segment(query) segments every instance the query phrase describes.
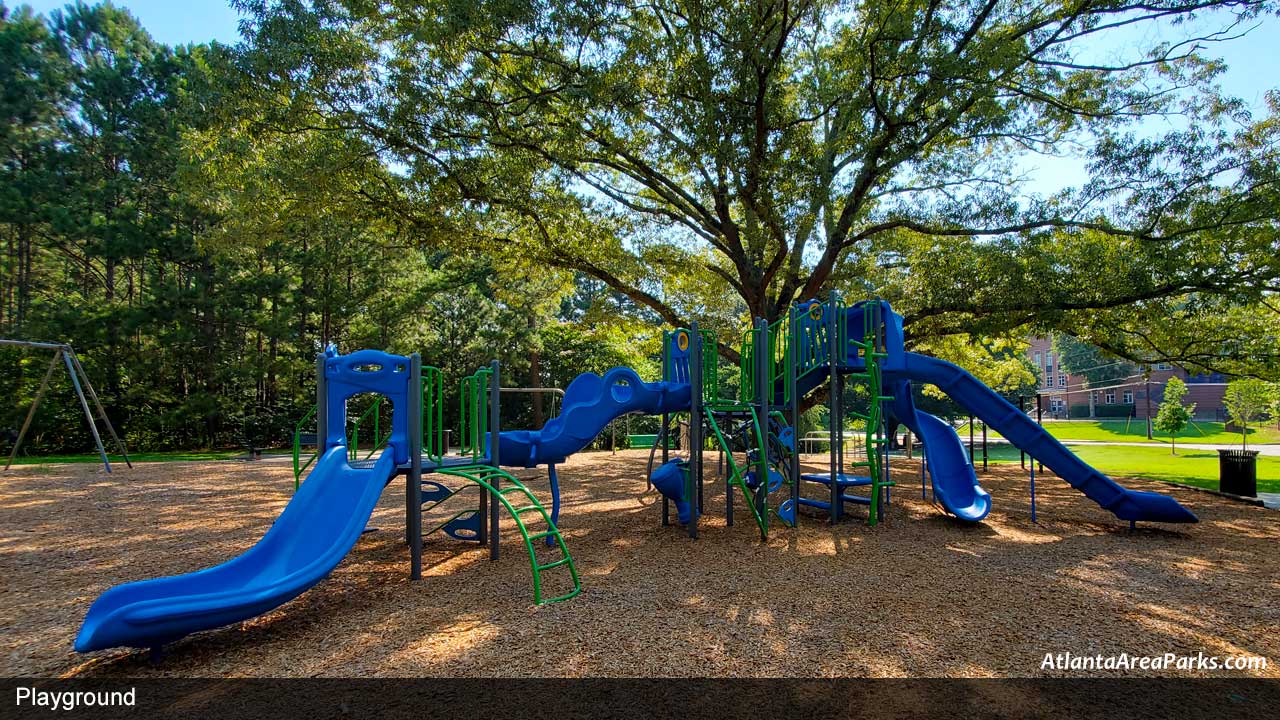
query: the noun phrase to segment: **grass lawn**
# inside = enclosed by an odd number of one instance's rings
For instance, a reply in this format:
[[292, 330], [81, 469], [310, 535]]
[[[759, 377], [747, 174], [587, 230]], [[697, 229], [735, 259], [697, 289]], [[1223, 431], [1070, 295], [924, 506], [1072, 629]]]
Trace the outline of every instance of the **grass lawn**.
[[[1118, 442], [1149, 442], [1167, 445], [1170, 441], [1167, 434], [1156, 432], [1152, 440], [1147, 440], [1145, 421], [1140, 419], [1127, 420], [1086, 421], [1046, 421], [1043, 426], [1055, 437], [1061, 440], [1113, 441]], [[1239, 432], [1228, 432], [1224, 430], [1224, 423], [1203, 421], [1198, 421], [1178, 436], [1177, 442], [1231, 445], [1239, 445], [1241, 438]], [[1280, 432], [1273, 423], [1262, 427], [1251, 427], [1249, 433], [1250, 444], [1280, 443]], [[968, 438], [968, 423], [964, 423], [958, 430], [962, 437]], [[978, 424], [975, 430], [975, 438], [980, 437], [982, 425]], [[998, 432], [988, 429], [988, 437], [999, 437]]]
[[[1171, 455], [1167, 446], [1151, 447], [1075, 445], [1069, 448], [1088, 464], [1113, 477], [1138, 477], [1155, 480], [1176, 482], [1216, 490], [1218, 486], [1218, 456], [1216, 451], [1194, 450], [1179, 450], [1177, 455]], [[1259, 455], [1257, 459], [1258, 492], [1280, 492], [1280, 457]], [[1018, 450], [1006, 444], [988, 446], [988, 460], [994, 463], [1017, 463], [1020, 459]], [[981, 448], [979, 444], [975, 448], [975, 463], [981, 466]]]

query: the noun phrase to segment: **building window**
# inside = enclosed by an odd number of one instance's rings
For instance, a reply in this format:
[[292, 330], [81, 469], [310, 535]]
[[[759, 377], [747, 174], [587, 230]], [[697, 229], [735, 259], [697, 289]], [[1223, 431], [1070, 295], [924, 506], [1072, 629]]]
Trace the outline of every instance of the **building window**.
[[1054, 413], [1061, 412], [1063, 408], [1063, 400], [1058, 397], [1052, 397], [1050, 403], [1050, 410]]
[[1042, 354], [1038, 351], [1034, 353], [1034, 364], [1038, 367], [1042, 367]]
[[1046, 378], [1045, 387], [1050, 388], [1054, 386], [1054, 375], [1047, 375]]
[[1058, 386], [1061, 388], [1067, 388], [1067, 375], [1058, 375]]
[[1051, 354], [1047, 354], [1045, 358], [1045, 366], [1046, 372], [1052, 373], [1054, 366], [1054, 356]]
[[1105, 404], [1115, 404], [1115, 394], [1114, 390], [1109, 390], [1105, 392], [1104, 401]]
[[1134, 395], [1133, 391], [1127, 390], [1123, 392], [1123, 404], [1134, 404]]
[[1170, 363], [1161, 362], [1156, 365], [1156, 370], [1162, 370], [1166, 371], [1175, 369]]

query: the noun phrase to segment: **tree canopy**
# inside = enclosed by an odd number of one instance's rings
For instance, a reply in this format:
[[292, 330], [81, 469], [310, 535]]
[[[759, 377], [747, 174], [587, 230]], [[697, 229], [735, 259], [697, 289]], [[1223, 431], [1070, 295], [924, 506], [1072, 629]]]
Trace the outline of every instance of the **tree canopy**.
[[[387, 0], [237, 0], [246, 17], [243, 44], [166, 47], [115, 5], [75, 3], [47, 15], [0, 8], [0, 335], [73, 342], [131, 444], [147, 449], [280, 442], [310, 406], [314, 356], [329, 342], [421, 353], [451, 381], [498, 355], [512, 384], [563, 387], [575, 372], [617, 362], [651, 370], [662, 327], [695, 321], [718, 331], [725, 361], [737, 359], [732, 340], [756, 315], [776, 319], [798, 300], [837, 290], [852, 301], [879, 295], [905, 314], [910, 345], [960, 363], [1009, 393], [1035, 385], [1022, 352], [1027, 335], [1061, 332], [1135, 363], [1165, 362], [1273, 380], [1280, 377], [1279, 92], [1259, 114], [1220, 90], [1215, 45], [1242, 34], [1275, 4], [1252, 1], [860, 3], [831, 0], [551, 0]], [[0, 427], [15, 423], [41, 377], [43, 359], [6, 350], [0, 390], [18, 402], [0, 412]], [[34, 450], [84, 448], [87, 442], [70, 405], [49, 404], [36, 419]], [[1082, 157], [1089, 179], [1061, 190], [1032, 181], [1037, 157]], [[1180, 39], [1100, 54], [1109, 35], [1170, 27]], [[511, 423], [544, 420], [543, 407], [512, 399]]]
[[[412, 221], [435, 227], [441, 201], [470, 212], [447, 223], [481, 248], [588, 274], [677, 325], [702, 311], [677, 290], [692, 278], [719, 297], [734, 297], [739, 313], [777, 318], [791, 302], [835, 288], [887, 297], [906, 313], [910, 338], [1005, 330], [1031, 323], [1078, 332], [1099, 312], [1109, 320], [1148, 319], [1173, 304], [1188, 308], [1188, 324], [1219, 306], [1261, 301], [1280, 287], [1276, 245], [1276, 108], [1260, 123], [1213, 85], [1222, 66], [1202, 49], [1236, 34], [1269, 5], [1252, 2], [761, 2], [522, 2], [518, 0], [368, 3], [337, 1], [252, 3], [250, 73], [285, 96], [317, 102], [328, 127], [354, 128], [403, 170], [395, 207]], [[1178, 42], [1153, 44], [1127, 57], [1099, 60], [1086, 51], [1088, 41], [1117, 29], [1183, 21], [1214, 8], [1227, 20]], [[1048, 195], [1029, 192], [1017, 159], [1021, 154], [1057, 154], [1077, 145], [1090, 163], [1088, 183]], [[1163, 360], [1182, 354], [1176, 343], [1149, 336]], [[1181, 117], [1163, 133], [1144, 120]], [[1112, 351], [1130, 355], [1134, 344], [1109, 338]], [[1195, 352], [1177, 359], [1213, 365], [1215, 358]]]

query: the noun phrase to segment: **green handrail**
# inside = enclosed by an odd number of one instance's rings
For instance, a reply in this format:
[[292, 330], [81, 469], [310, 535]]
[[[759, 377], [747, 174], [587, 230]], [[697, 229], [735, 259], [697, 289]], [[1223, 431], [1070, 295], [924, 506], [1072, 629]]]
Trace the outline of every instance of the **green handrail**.
[[461, 389], [459, 401], [460, 419], [460, 454], [470, 454], [473, 460], [478, 461], [484, 458], [489, 419], [488, 406], [488, 398], [492, 376], [492, 368], [482, 368], [461, 380]]
[[[729, 482], [740, 488], [758, 526], [763, 541], [768, 539], [768, 515], [759, 511], [755, 501], [754, 492], [746, 485], [744, 469], [737, 464], [730, 444], [721, 430], [713, 412], [708, 412], [707, 416], [715, 436], [723, 451], [729, 466], [730, 473]], [[757, 446], [763, 452], [764, 442], [758, 415], [754, 406], [728, 402], [710, 404], [707, 410], [750, 411], [756, 438]], [[767, 488], [768, 478], [760, 478]]]
[[293, 451], [292, 456], [295, 485], [295, 491], [299, 488], [301, 475], [319, 456], [319, 448], [323, 441], [320, 437], [316, 437], [316, 452], [311, 454], [305, 462], [301, 462], [301, 437], [304, 428], [316, 415], [319, 406], [313, 406], [308, 412], [295, 426], [293, 437]]
[[443, 446], [444, 403], [443, 398], [443, 383], [441, 369], [430, 366], [422, 366], [422, 375], [420, 417], [422, 433], [421, 445], [428, 458], [440, 462], [447, 451]]
[[[386, 396], [377, 396], [376, 401], [356, 419], [348, 436], [348, 452], [349, 460], [354, 461], [362, 459], [367, 460], [384, 447], [389, 440], [392, 433], [390, 429], [384, 437], [380, 432], [380, 409]], [[371, 414], [373, 418], [373, 446], [363, 459], [359, 457], [359, 431], [361, 426]]]

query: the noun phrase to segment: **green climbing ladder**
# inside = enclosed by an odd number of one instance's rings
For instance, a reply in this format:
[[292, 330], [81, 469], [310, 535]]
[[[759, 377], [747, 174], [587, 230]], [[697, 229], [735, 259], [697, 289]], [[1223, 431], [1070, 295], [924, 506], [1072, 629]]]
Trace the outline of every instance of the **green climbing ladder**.
[[[886, 436], [877, 436], [877, 431], [884, 421], [883, 404], [893, 400], [892, 396], [884, 395], [881, 361], [888, 357], [887, 353], [878, 351], [876, 347], [875, 305], [867, 304], [863, 306], [863, 332], [861, 341], [845, 338], [841, 338], [851, 348], [863, 358], [864, 371], [849, 374], [851, 378], [866, 381], [868, 392], [868, 410], [866, 414], [853, 412], [854, 417], [864, 421], [864, 438], [867, 460], [848, 463], [852, 467], [865, 467], [871, 480], [871, 495], [867, 525], [874, 526], [881, 520], [882, 510], [880, 503], [884, 489], [893, 486], [894, 482], [885, 478], [881, 450], [889, 441]], [[842, 321], [840, 328], [846, 326]]]
[[[573, 560], [558, 529], [532, 492], [514, 477], [501, 469], [485, 465], [440, 468], [435, 472], [456, 477], [474, 483], [490, 493], [492, 497], [504, 506], [513, 519], [524, 541], [530, 560], [533, 581], [535, 605], [551, 604], [573, 598], [581, 592], [581, 583]], [[573, 589], [567, 593], [549, 598], [543, 598], [542, 573], [558, 567], [567, 567], [572, 579]], [[561, 558], [547, 563], [540, 563], [535, 551], [535, 543], [548, 538], [553, 538]], [[535, 512], [545, 523], [548, 529], [531, 534], [523, 517]], [[517, 507], [511, 502], [514, 496], [527, 503]], [[499, 490], [498, 485], [504, 483], [510, 486]]]
[[[734, 412], [750, 415], [755, 443], [760, 452], [764, 452], [764, 431], [755, 405], [723, 400], [718, 400], [706, 404], [707, 412], [706, 416], [729, 466], [729, 483], [740, 489], [760, 531], [762, 540], [767, 540], [770, 513], [785, 525], [789, 525], [786, 520], [772, 512], [762, 512], [756, 500], [755, 493], [746, 482], [746, 474], [751, 471], [753, 464], [739, 465], [734, 456], [732, 445], [726, 437], [715, 417], [715, 412]], [[767, 494], [769, 478], [758, 479], [764, 486]]]

